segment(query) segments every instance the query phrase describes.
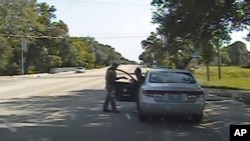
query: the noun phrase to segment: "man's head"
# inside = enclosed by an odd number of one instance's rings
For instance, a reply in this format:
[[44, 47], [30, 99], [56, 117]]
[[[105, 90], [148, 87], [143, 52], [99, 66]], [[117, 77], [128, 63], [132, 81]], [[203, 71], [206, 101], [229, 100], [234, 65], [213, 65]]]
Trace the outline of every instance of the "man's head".
[[136, 76], [137, 75], [141, 75], [142, 74], [142, 70], [138, 67], [137, 67], [134, 72]]
[[117, 69], [119, 65], [119, 63], [115, 61], [113, 62], [112, 62], [111, 66], [113, 69]]

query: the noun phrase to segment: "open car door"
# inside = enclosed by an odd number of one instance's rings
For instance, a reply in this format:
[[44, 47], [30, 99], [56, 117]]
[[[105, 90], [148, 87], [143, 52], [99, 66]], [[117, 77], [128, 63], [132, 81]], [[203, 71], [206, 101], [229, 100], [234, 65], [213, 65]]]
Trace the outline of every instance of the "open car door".
[[129, 102], [133, 102], [135, 101], [135, 97], [138, 90], [138, 88], [136, 86], [137, 82], [132, 75], [122, 70], [118, 69], [116, 69], [116, 72], [118, 77], [120, 76], [124, 76], [128, 78], [130, 80], [120, 80], [116, 81], [115, 94], [116, 99], [119, 101]]

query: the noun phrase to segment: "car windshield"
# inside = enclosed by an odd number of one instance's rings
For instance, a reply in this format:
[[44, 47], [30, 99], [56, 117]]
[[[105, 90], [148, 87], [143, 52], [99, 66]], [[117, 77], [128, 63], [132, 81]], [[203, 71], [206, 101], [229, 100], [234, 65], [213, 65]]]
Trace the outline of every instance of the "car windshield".
[[193, 78], [191, 74], [187, 73], [171, 72], [162, 71], [160, 72], [154, 72], [150, 73], [149, 80], [150, 83], [183, 83], [192, 84], [196, 83], [195, 79]]

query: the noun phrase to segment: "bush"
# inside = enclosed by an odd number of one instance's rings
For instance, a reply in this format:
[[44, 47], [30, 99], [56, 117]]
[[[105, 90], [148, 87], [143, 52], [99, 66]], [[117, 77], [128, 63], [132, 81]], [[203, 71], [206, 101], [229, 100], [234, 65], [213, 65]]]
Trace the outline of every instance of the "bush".
[[242, 66], [242, 68], [250, 68], [250, 63], [249, 61], [246, 65]]

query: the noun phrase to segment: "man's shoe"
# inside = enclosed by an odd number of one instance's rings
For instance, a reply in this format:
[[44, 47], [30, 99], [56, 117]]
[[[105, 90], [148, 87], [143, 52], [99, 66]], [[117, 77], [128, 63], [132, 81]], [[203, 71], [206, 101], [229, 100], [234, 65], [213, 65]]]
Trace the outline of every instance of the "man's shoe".
[[103, 112], [112, 112], [112, 111], [108, 109], [104, 109]]

